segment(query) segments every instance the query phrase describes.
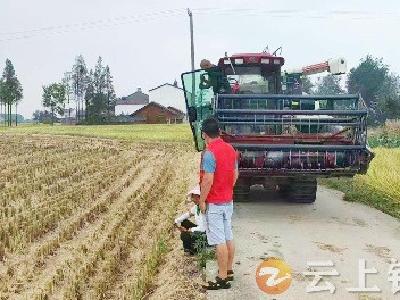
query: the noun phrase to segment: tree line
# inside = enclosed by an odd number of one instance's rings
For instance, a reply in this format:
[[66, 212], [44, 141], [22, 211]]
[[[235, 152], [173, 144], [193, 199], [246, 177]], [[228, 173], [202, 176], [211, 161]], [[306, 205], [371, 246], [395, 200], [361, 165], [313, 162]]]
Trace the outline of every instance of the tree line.
[[[42, 105], [50, 111], [36, 111], [34, 114], [34, 120], [43, 121], [50, 118], [50, 123], [53, 123], [57, 115], [62, 116], [70, 123], [73, 119], [76, 124], [98, 124], [110, 122], [111, 117], [115, 109], [116, 97], [113, 82], [113, 78], [108, 65], [104, 65], [101, 57], [99, 57], [94, 69], [88, 70], [83, 55], [76, 56], [75, 62], [70, 72], [66, 72], [60, 82], [51, 83], [42, 87]], [[71, 101], [75, 102], [75, 108], [71, 108]], [[75, 116], [71, 117], [72, 109]]]
[[[60, 82], [54, 82], [43, 86], [42, 99], [42, 105], [48, 110], [42, 111], [35, 111], [33, 117], [40, 122], [47, 121], [52, 123], [59, 116], [64, 116], [70, 123], [72, 119], [79, 124], [100, 124], [109, 122], [115, 109], [116, 99], [112, 76], [108, 65], [104, 65], [103, 60], [99, 57], [93, 69], [88, 70], [83, 55], [77, 56], [70, 72], [66, 72]], [[323, 94], [335, 94], [347, 92], [352, 93], [360, 93], [370, 110], [369, 123], [378, 124], [384, 123], [386, 119], [400, 119], [400, 77], [391, 71], [388, 65], [384, 64], [383, 60], [368, 55], [360, 61], [359, 65], [351, 69], [346, 78], [345, 86], [342, 85], [340, 77], [329, 75], [323, 77], [322, 81], [314, 85], [307, 77], [302, 80], [304, 91], [308, 93]], [[12, 126], [12, 107], [15, 107], [15, 123], [17, 123], [17, 109], [23, 97], [23, 88], [16, 75], [14, 67], [11, 61], [7, 58], [0, 80], [0, 116], [4, 116], [5, 125]], [[74, 116], [71, 116], [71, 103], [75, 104]]]
[[[23, 97], [23, 89], [21, 84], [18, 79], [13, 65], [8, 58], [0, 80], [0, 116], [4, 116], [5, 126], [12, 126], [12, 107], [15, 106], [15, 123], [17, 126], [17, 108], [19, 104]], [[4, 113], [2, 112], [4, 108]]]
[[370, 111], [368, 118], [371, 124], [382, 124], [388, 119], [400, 119], [400, 76], [390, 71], [389, 66], [384, 63], [382, 58], [379, 59], [368, 55], [360, 61], [359, 65], [351, 69], [346, 78], [345, 87], [342, 87], [340, 77], [332, 75], [324, 76], [321, 82], [315, 85], [311, 83], [309, 79], [303, 80], [303, 90], [312, 94], [338, 94], [347, 92], [350, 93], [360, 93]]

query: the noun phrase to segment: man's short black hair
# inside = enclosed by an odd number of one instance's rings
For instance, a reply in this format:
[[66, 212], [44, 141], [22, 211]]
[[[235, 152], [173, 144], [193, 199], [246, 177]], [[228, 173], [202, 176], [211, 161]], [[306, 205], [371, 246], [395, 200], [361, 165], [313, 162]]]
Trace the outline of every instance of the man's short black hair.
[[205, 119], [202, 124], [202, 132], [206, 133], [210, 138], [215, 138], [219, 137], [219, 125], [217, 119], [214, 118], [214, 117], [210, 117], [206, 119]]

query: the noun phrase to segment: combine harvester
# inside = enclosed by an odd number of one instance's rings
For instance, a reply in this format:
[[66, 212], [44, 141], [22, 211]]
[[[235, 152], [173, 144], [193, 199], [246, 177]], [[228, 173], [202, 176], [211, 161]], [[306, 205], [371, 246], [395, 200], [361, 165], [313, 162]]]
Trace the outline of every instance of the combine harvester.
[[346, 73], [346, 60], [342, 58], [336, 59], [290, 71], [280, 71], [284, 63], [284, 58], [266, 52], [237, 54], [220, 58], [218, 65], [182, 74], [182, 78], [188, 115], [196, 149], [201, 152], [205, 147], [204, 142], [201, 137], [201, 125], [203, 120], [210, 116], [215, 116], [220, 122], [223, 140], [232, 144], [239, 153], [239, 166], [240, 176], [235, 187], [235, 200], [246, 200], [252, 184], [262, 184], [267, 191], [278, 192], [292, 202], [312, 203], [316, 200], [317, 176], [328, 177], [351, 176], [360, 173], [364, 175], [373, 156], [367, 144], [367, 109], [360, 95], [345, 94], [331, 95], [309, 95], [302, 92], [302, 76], [326, 72], [336, 75]]

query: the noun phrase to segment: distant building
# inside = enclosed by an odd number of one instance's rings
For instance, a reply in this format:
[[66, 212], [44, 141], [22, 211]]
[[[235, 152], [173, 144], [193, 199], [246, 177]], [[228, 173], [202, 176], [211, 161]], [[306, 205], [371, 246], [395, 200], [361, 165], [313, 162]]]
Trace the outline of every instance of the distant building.
[[170, 106], [178, 109], [186, 114], [186, 108], [183, 88], [178, 87], [176, 80], [173, 84], [165, 83], [154, 88], [149, 90], [149, 96], [151, 102], [156, 102], [163, 106], [168, 107]]
[[153, 124], [169, 124], [182, 123], [184, 119], [184, 113], [180, 110], [176, 108], [172, 107], [166, 107], [156, 102], [150, 102], [149, 104], [139, 109], [132, 114], [136, 122], [142, 123]]
[[134, 113], [134, 112], [148, 104], [149, 104], [149, 95], [142, 92], [143, 91], [139, 88], [138, 87], [137, 91], [125, 97], [120, 98], [116, 100], [115, 113], [116, 116], [123, 115], [130, 115]]
[[167, 108], [172, 111], [176, 113], [178, 115], [184, 115], [184, 112], [174, 107], [170, 106], [167, 107]]
[[[82, 107], [80, 110], [76, 110], [75, 108], [65, 108], [64, 111], [63, 115], [61, 115], [58, 117], [57, 118], [60, 123], [67, 124], [77, 124], [79, 118], [81, 121], [85, 120], [85, 111]], [[79, 115], [78, 117], [78, 113], [79, 111]]]
[[72, 108], [66, 108], [62, 117], [60, 117], [60, 121], [61, 123], [70, 124], [75, 124], [76, 122], [76, 109]]

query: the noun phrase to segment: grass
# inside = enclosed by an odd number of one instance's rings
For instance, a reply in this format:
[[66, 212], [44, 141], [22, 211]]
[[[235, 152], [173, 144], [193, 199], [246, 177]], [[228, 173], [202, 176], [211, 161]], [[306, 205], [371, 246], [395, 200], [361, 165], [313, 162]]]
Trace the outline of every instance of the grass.
[[192, 134], [188, 124], [180, 124], [174, 125], [159, 124], [115, 125], [80, 125], [76, 126], [72, 125], [48, 125], [40, 124], [22, 125], [10, 128], [0, 127], [0, 133], [31, 134], [71, 135], [80, 136], [84, 136], [100, 138], [109, 138], [130, 141], [147, 142], [145, 141], [156, 142], [192, 142]]
[[400, 218], [400, 177], [399, 173], [400, 169], [400, 121], [393, 121], [387, 121], [382, 127], [371, 128], [368, 138], [369, 144], [374, 150], [376, 156], [371, 163], [368, 171], [366, 175], [357, 175], [353, 178], [335, 178], [321, 179], [319, 182], [331, 188], [341, 191], [345, 193], [344, 199], [348, 201], [354, 201], [363, 203], [376, 208], [386, 213], [395, 217]]
[[153, 244], [150, 255], [148, 256], [144, 266], [141, 270], [141, 273], [131, 292], [132, 299], [137, 299], [139, 300], [144, 298], [145, 294], [150, 288], [151, 283], [157, 272], [160, 262], [165, 254], [169, 251], [166, 241], [166, 237], [160, 236], [158, 240]]
[[400, 218], [400, 149], [394, 149], [376, 148], [374, 151], [376, 155], [371, 163], [366, 175], [357, 175], [353, 178], [331, 178], [319, 180], [321, 183], [331, 188], [339, 190], [345, 193], [344, 200], [351, 201], [360, 202], [376, 208], [384, 212], [397, 218]]
[[210, 249], [207, 245], [207, 240], [205, 236], [202, 236], [195, 242], [194, 247], [196, 249], [197, 253], [197, 259], [198, 267], [201, 268], [206, 268], [207, 261], [216, 259], [216, 255], [215, 250], [214, 248]]
[[376, 147], [395, 148], [400, 148], [400, 121], [395, 121], [387, 121], [383, 126], [372, 128], [369, 133], [368, 141], [370, 146], [374, 148]]

